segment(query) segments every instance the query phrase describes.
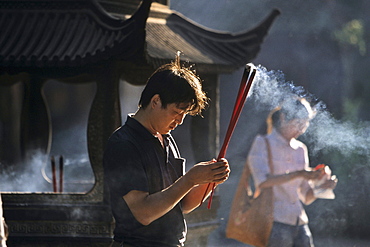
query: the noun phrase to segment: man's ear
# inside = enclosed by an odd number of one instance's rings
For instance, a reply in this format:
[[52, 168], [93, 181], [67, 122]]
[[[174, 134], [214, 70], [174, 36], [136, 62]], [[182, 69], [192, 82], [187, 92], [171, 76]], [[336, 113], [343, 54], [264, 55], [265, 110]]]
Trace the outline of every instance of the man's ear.
[[161, 107], [161, 100], [159, 94], [156, 94], [152, 97], [151, 102], [151, 107], [153, 108], [158, 106]]

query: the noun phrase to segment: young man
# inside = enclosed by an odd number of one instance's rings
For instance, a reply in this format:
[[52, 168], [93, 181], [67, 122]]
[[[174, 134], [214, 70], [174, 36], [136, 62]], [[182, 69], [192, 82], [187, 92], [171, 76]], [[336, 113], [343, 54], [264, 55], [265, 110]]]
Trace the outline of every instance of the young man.
[[186, 235], [186, 226], [183, 213], [188, 213], [199, 206], [206, 189], [208, 183], [220, 184], [227, 180], [230, 172], [228, 163], [224, 158], [220, 161], [212, 160], [197, 164], [185, 173], [185, 161], [180, 155], [175, 142], [170, 133], [174, 129], [181, 124], [187, 114], [194, 115], [200, 114], [207, 104], [207, 98], [201, 87], [200, 80], [191, 70], [181, 67], [179, 54], [174, 62], [160, 67], [149, 79], [142, 93], [139, 103], [139, 110], [133, 115], [128, 117], [126, 123], [112, 134], [108, 142], [104, 157], [104, 165], [105, 175], [110, 191], [112, 213], [115, 219], [114, 241], [111, 246], [131, 246], [150, 247], [183, 246]]

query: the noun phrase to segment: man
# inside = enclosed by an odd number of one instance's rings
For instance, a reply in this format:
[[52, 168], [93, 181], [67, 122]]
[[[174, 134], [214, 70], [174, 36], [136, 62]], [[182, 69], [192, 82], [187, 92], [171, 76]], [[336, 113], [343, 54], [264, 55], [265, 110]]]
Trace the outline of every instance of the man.
[[175, 61], [158, 68], [149, 79], [142, 93], [139, 103], [139, 110], [133, 115], [128, 117], [125, 125], [115, 131], [108, 141], [104, 156], [104, 165], [105, 177], [109, 187], [112, 212], [115, 219], [114, 241], [111, 246], [146, 246], [150, 247], [183, 246], [186, 235], [186, 226], [183, 213], [189, 213], [200, 205], [208, 183], [220, 184], [227, 180], [230, 172], [227, 160], [223, 159], [219, 161], [213, 160], [197, 164], [185, 173], [185, 161], [180, 155], [175, 142], [170, 133], [174, 129], [181, 124], [187, 114], [194, 115], [200, 114], [207, 104], [208, 99], [202, 89], [199, 78], [189, 69], [181, 67], [179, 53]]

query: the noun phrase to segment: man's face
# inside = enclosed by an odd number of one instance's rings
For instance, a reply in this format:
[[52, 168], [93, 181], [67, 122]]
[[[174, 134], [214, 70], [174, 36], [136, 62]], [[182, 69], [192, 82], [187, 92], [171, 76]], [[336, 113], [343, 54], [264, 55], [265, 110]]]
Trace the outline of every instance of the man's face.
[[156, 109], [155, 121], [153, 124], [154, 129], [159, 133], [162, 134], [167, 134], [174, 130], [177, 126], [182, 124], [184, 119], [188, 112], [190, 105], [189, 103], [183, 103], [177, 104], [173, 103], [168, 105], [164, 109], [160, 103], [160, 107]]

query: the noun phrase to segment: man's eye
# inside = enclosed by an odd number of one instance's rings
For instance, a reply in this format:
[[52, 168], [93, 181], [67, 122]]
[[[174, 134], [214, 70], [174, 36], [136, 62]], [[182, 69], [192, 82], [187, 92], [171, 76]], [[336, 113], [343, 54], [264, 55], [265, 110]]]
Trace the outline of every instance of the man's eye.
[[179, 111], [174, 111], [175, 114], [180, 115], [184, 115], [185, 113], [185, 115], [190, 113], [190, 111], [188, 110], [183, 110]]

